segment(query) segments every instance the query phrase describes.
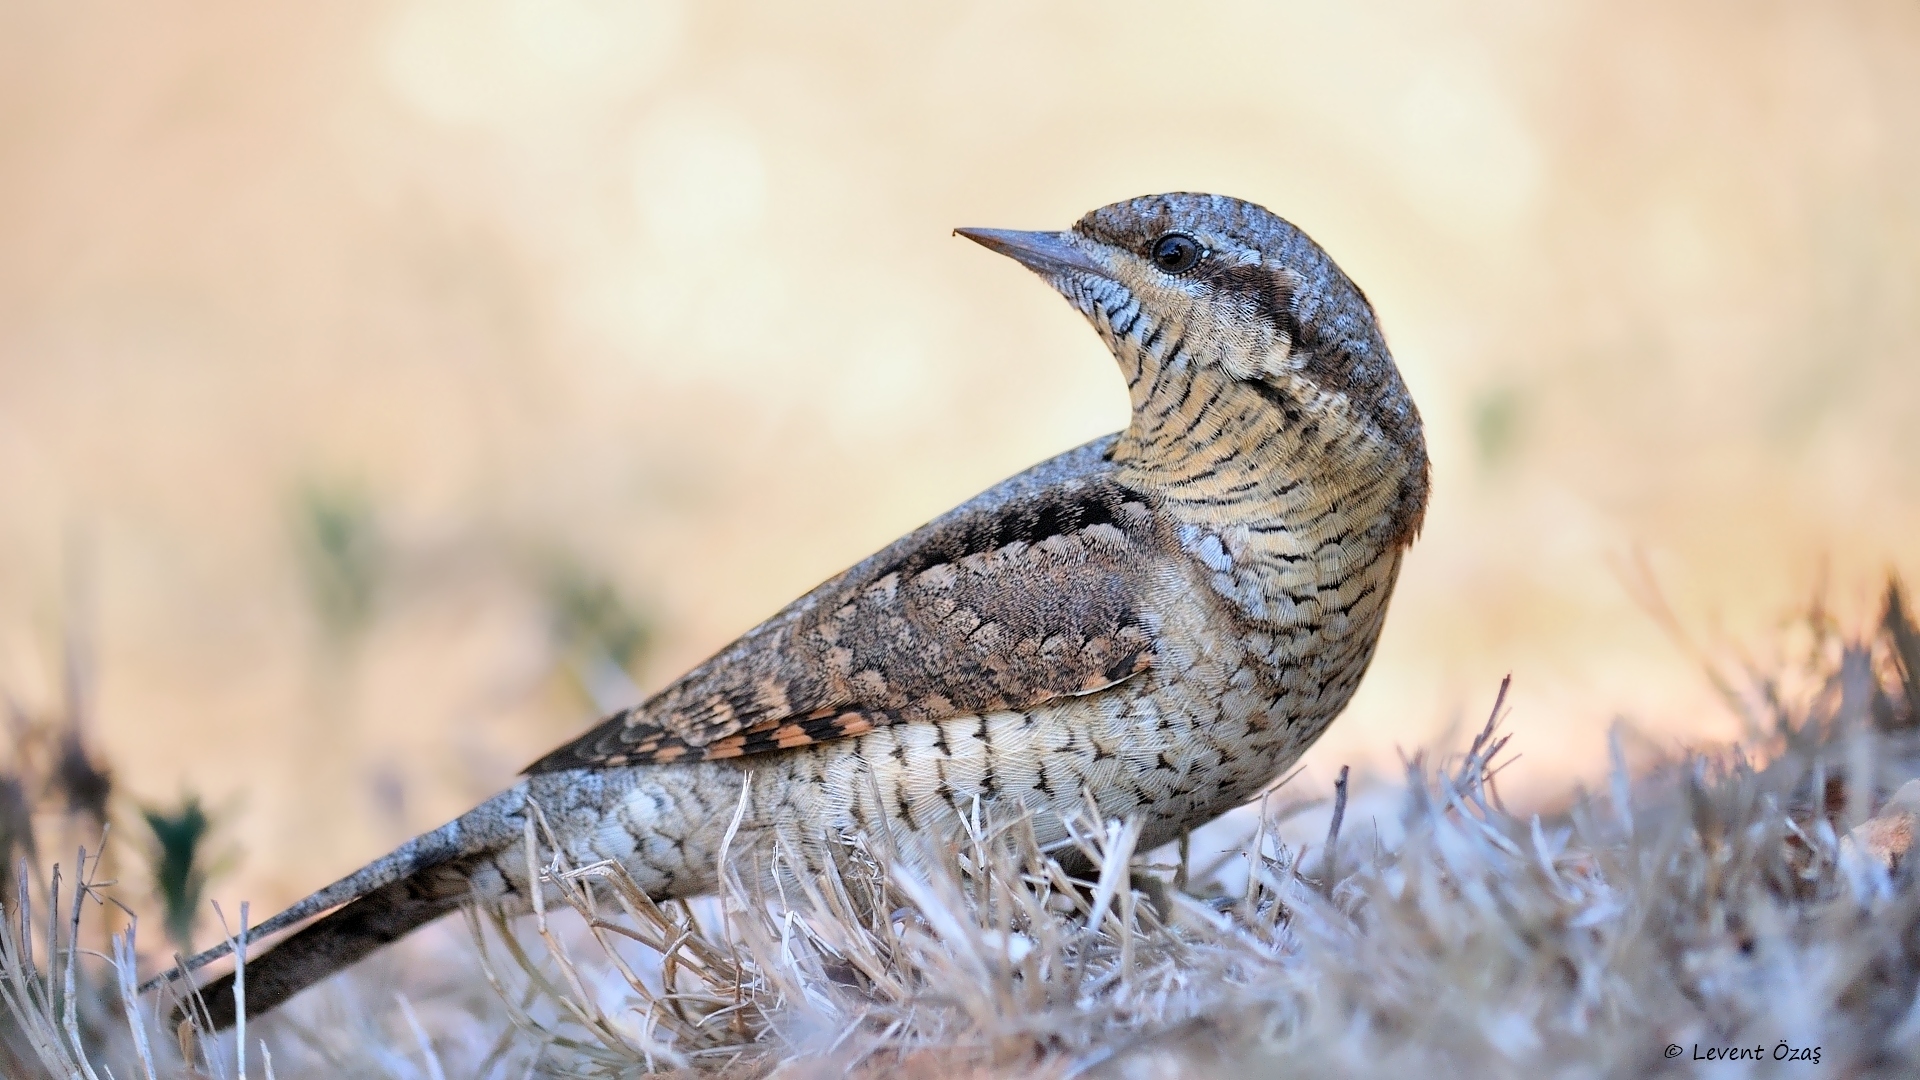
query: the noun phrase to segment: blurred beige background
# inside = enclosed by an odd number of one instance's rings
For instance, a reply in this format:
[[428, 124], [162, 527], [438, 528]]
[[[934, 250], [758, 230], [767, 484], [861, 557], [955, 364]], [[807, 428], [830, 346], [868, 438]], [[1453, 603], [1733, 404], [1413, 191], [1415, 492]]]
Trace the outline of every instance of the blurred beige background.
[[1909, 3], [1312, 3], [895, 5], [456, 0], [291, 5], [12, 1], [0, 7], [0, 685], [30, 712], [58, 701], [63, 628], [90, 642], [91, 732], [132, 800], [206, 794], [244, 858], [214, 892], [267, 906], [305, 891], [493, 790], [608, 704], [661, 684], [820, 579], [993, 481], [1124, 422], [1122, 383], [1080, 318], [1018, 267], [949, 236], [951, 226], [1061, 227], [1102, 202], [1162, 189], [1218, 190], [1263, 202], [1319, 238], [1373, 298], [1428, 422], [1438, 487], [1373, 671], [1350, 712], [1308, 759], [1315, 785], [1342, 762], [1381, 769], [1487, 705], [1503, 672], [1516, 674], [1514, 792], [1545, 792], [1602, 770], [1606, 724], [1623, 716], [1666, 741], [1734, 732], [1687, 658], [1635, 604], [1617, 569], [1643, 551], [1689, 628], [1758, 643], [1827, 581], [1836, 610], [1865, 614], [1887, 567], [1920, 568], [1920, 10]]

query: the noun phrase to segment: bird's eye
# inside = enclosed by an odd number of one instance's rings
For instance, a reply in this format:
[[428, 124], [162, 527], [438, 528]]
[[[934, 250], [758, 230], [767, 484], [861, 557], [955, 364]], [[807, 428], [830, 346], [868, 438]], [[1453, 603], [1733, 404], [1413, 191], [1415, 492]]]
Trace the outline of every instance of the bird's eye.
[[1156, 240], [1152, 246], [1151, 257], [1156, 266], [1163, 271], [1173, 274], [1184, 273], [1198, 263], [1205, 253], [1203, 247], [1192, 237], [1178, 233], [1169, 233]]

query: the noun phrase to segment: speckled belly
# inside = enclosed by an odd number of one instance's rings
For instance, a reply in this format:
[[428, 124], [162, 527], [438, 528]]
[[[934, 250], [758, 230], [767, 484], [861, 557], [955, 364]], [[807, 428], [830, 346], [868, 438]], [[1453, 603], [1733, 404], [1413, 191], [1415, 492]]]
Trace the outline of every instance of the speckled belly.
[[[764, 864], [774, 845], [810, 864], [833, 855], [835, 838], [858, 831], [927, 836], [953, 832], [978, 804], [982, 818], [1003, 819], [1018, 807], [1030, 812], [1042, 845], [1065, 839], [1064, 819], [1081, 811], [1090, 792], [1104, 817], [1141, 817], [1143, 847], [1163, 843], [1243, 802], [1300, 755], [1345, 703], [1366, 663], [1364, 654], [1314, 668], [1330, 676], [1286, 677], [1256, 667], [1238, 645], [1188, 636], [1196, 647], [1165, 658], [1164, 666], [1097, 694], [1049, 702], [1044, 708], [897, 726], [784, 754], [741, 760], [556, 773], [530, 778], [528, 789], [577, 865], [610, 858], [626, 866], [649, 892], [662, 898], [710, 892], [725, 832], [738, 809], [741, 823], [728, 858]], [[525, 857], [506, 852], [473, 879], [482, 896], [520, 895]], [[898, 844], [908, 857], [922, 846]], [[1371, 635], [1356, 647], [1370, 653]]]

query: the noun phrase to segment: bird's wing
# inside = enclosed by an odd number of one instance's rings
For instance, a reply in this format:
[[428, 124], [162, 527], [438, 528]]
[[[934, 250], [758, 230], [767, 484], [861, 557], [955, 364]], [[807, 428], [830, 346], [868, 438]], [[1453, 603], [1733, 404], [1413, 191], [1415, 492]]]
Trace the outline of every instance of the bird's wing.
[[885, 725], [1028, 707], [1053, 698], [1094, 692], [1147, 669], [1155, 653], [1155, 632], [1147, 616], [1146, 596], [1163, 577], [1168, 539], [1150, 498], [1113, 480], [1103, 439], [1022, 474], [934, 521], [808, 594], [643, 704], [619, 713], [529, 767], [528, 772], [737, 757], [856, 735]]

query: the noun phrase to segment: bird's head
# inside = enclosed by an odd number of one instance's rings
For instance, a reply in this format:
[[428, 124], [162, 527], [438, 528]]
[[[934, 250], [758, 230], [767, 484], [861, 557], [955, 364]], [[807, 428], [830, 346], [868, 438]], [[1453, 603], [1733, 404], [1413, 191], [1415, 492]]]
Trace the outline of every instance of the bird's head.
[[1111, 348], [1129, 382], [1135, 419], [1128, 432], [1137, 446], [1158, 445], [1171, 453], [1165, 433], [1146, 429], [1181, 415], [1172, 404], [1210, 399], [1217, 415], [1254, 417], [1253, 430], [1294, 433], [1288, 444], [1326, 443], [1331, 453], [1375, 458], [1368, 466], [1406, 472], [1409, 517], [1417, 524], [1426, 494], [1427, 460], [1420, 417], [1391, 357], [1366, 297], [1315, 242], [1279, 216], [1255, 204], [1217, 195], [1178, 193], [1136, 198], [1091, 211], [1066, 231], [1052, 232], [965, 228], [956, 232], [1020, 262], [1048, 281], [1089, 319]]

